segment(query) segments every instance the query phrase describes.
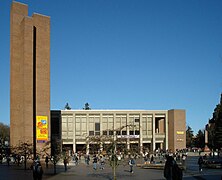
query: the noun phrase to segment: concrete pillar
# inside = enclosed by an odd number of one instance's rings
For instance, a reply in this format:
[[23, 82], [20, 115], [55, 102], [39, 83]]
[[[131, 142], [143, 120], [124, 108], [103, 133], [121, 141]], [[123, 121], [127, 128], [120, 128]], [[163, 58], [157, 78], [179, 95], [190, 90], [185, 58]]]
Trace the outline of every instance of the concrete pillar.
[[140, 153], [141, 155], [143, 152], [143, 139], [142, 126], [142, 113], [140, 113], [139, 122], [139, 133], [140, 131], [139, 139]]
[[[127, 150], [130, 150], [130, 142], [128, 137], [127, 140]], [[127, 113], [127, 125], [129, 125], [129, 113]], [[129, 127], [127, 126], [126, 132], [127, 130], [127, 135], [129, 135]]]
[[75, 154], [76, 150], [76, 143], [73, 143], [73, 151]]
[[168, 113], [166, 113], [165, 116], [165, 144], [164, 149], [166, 150], [170, 149], [168, 147], [169, 138], [167, 137], [169, 137], [168, 130], [169, 129], [168, 124]]
[[86, 149], [86, 154], [89, 154], [89, 144], [87, 142]]
[[163, 147], [163, 143], [160, 143], [160, 148], [162, 151]]
[[[100, 113], [100, 136], [103, 135], [102, 122], [102, 113]], [[102, 153], [103, 149], [103, 146], [101, 141], [100, 146], [100, 150]]]
[[86, 113], [86, 124], [87, 122], [86, 127], [87, 128], [85, 137], [86, 139], [86, 146], [87, 146], [86, 150], [86, 154], [89, 154], [89, 144], [87, 140], [87, 138], [89, 135], [89, 115], [90, 114]]
[[152, 117], [152, 150], [153, 152], [156, 148], [156, 142], [155, 137], [156, 139], [155, 134], [155, 115], [153, 112]]
[[75, 128], [76, 122], [75, 117], [75, 113], [73, 113], [73, 118], [72, 116], [73, 124], [73, 131], [72, 129], [73, 133], [73, 151], [75, 154], [76, 150], [76, 136], [75, 132], [76, 126]]

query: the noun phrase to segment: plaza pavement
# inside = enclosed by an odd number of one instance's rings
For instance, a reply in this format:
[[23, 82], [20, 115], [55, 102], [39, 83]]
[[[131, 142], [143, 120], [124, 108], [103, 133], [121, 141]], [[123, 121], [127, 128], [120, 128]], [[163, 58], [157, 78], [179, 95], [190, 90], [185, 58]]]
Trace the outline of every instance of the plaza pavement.
[[[44, 170], [43, 180], [75, 180], [73, 179], [80, 180], [112, 180], [113, 178], [112, 171], [111, 167], [107, 164], [104, 170], [99, 170], [101, 169], [94, 170], [91, 163], [88, 167], [82, 160], [79, 165], [75, 166], [72, 162], [68, 165], [68, 169], [65, 173], [64, 168], [61, 162], [57, 167], [57, 174], [53, 176], [53, 167], [51, 163], [48, 169], [45, 168], [45, 164], [42, 163]], [[163, 174], [163, 170], [151, 169], [142, 169], [139, 167], [134, 167], [134, 172], [133, 174], [129, 172], [129, 167], [126, 163], [125, 165], [120, 165], [117, 169], [117, 180], [132, 180], [130, 179], [139, 180], [164, 180]], [[198, 157], [194, 156], [188, 156], [187, 161], [187, 169], [184, 173], [183, 179], [188, 180], [221, 180], [222, 173], [222, 169], [205, 169], [199, 174], [198, 169], [197, 161]], [[5, 164], [0, 164], [0, 180], [32, 180], [32, 170], [26, 170], [22, 167], [18, 167], [14, 165], [10, 165], [9, 167]], [[137, 159], [136, 162], [141, 163], [144, 161], [141, 159]]]

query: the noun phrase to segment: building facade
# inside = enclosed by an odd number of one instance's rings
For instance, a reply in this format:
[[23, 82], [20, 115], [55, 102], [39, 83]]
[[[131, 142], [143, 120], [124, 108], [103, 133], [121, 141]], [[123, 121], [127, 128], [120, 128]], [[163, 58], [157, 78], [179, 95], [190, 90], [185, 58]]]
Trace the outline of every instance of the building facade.
[[20, 142], [28, 142], [33, 143], [33, 129], [36, 117], [43, 117], [43, 120], [40, 120], [39, 125], [45, 125], [46, 129], [41, 129], [37, 135], [37, 139], [41, 140], [41, 133], [46, 133], [43, 139], [47, 139], [50, 140], [50, 131], [49, 133], [50, 125], [50, 17], [34, 13], [30, 18], [28, 15], [28, 5], [13, 1], [11, 6], [10, 19], [10, 144], [15, 147]]
[[50, 17], [43, 15], [34, 13], [30, 18], [28, 15], [28, 6], [24, 4], [13, 1], [10, 14], [10, 145], [15, 146], [20, 142], [24, 142], [37, 143], [37, 147], [41, 148], [44, 142], [62, 140], [63, 146], [69, 148], [74, 151], [81, 151], [85, 148], [91, 150], [93, 145], [86, 142], [88, 137], [111, 136], [122, 139], [126, 149], [136, 149], [141, 152], [147, 150], [152, 151], [159, 148], [165, 150], [170, 149], [174, 151], [177, 149], [182, 149], [186, 147], [186, 119], [184, 110], [162, 110], [158, 111], [146, 110], [74, 110], [50, 111]]
[[[186, 148], [186, 119], [185, 110], [176, 110], [171, 110], [63, 110], [59, 113], [61, 124], [61, 135], [63, 146], [66, 147], [75, 152], [79, 151], [92, 149], [93, 144], [87, 144], [87, 138], [91, 137], [112, 136], [123, 139], [123, 143], [125, 144], [125, 148], [130, 149], [134, 149], [139, 152], [146, 151], [153, 151], [157, 149], [170, 150], [175, 151], [178, 149], [182, 149]], [[58, 118], [52, 110], [52, 115], [54, 118]], [[96, 150], [101, 150], [99, 146]]]

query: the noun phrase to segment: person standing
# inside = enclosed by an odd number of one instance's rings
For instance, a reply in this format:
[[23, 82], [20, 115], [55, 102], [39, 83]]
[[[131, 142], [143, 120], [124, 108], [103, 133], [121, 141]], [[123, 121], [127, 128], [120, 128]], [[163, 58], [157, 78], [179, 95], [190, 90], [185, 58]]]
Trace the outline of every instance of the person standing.
[[148, 158], [147, 153], [144, 157], [144, 163], [147, 164]]
[[150, 163], [154, 163], [154, 156], [152, 154], [151, 158]]

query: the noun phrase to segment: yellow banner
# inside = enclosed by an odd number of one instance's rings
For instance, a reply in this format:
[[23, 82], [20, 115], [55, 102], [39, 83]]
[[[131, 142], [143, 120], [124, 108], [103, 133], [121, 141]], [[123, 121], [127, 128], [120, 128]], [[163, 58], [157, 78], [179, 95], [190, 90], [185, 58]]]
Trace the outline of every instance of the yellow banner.
[[46, 116], [36, 116], [36, 137], [37, 141], [40, 140], [46, 140], [47, 142], [48, 138], [48, 117]]
[[177, 131], [177, 134], [183, 135], [184, 133], [184, 131]]

